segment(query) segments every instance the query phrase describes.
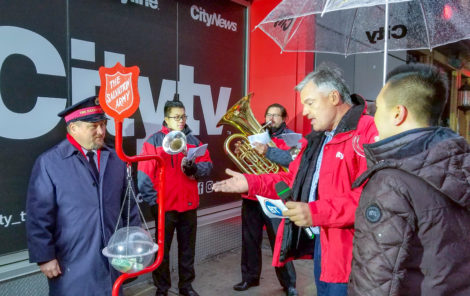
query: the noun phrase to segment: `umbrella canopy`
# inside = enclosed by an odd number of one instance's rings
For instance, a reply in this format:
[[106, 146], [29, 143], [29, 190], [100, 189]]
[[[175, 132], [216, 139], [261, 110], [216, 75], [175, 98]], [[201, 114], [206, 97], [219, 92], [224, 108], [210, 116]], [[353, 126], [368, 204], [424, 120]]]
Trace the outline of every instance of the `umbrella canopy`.
[[[336, 0], [284, 0], [257, 26], [275, 41], [284, 52], [297, 51], [334, 53], [348, 55], [358, 53], [380, 52], [385, 50], [385, 40], [388, 41], [387, 49], [391, 51], [414, 49], [431, 49], [438, 46], [470, 38], [470, 1], [465, 0]], [[388, 8], [388, 14], [385, 13]]]

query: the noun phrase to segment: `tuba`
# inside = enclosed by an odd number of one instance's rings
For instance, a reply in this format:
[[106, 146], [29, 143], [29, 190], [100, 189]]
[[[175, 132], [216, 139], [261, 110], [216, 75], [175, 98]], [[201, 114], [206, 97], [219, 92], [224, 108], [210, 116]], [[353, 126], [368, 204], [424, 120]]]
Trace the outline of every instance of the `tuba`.
[[[263, 132], [263, 128], [254, 117], [250, 105], [250, 101], [254, 93], [251, 93], [242, 98], [232, 106], [218, 122], [216, 126], [227, 125], [234, 127], [242, 133], [233, 134], [226, 139], [224, 143], [224, 151], [228, 156], [242, 172], [249, 174], [277, 173], [282, 167], [263, 156], [258, 154], [251, 146], [247, 137], [247, 136]], [[241, 140], [241, 144], [238, 148], [240, 153], [236, 154], [231, 150], [231, 145], [234, 140]], [[272, 141], [267, 145], [271, 147], [277, 147]]]

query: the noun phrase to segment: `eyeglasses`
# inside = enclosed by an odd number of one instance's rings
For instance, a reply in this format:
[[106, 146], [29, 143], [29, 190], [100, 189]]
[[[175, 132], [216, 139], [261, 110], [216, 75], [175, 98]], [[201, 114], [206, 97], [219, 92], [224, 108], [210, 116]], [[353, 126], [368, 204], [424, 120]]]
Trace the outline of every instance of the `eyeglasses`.
[[268, 117], [277, 118], [282, 116], [278, 114], [273, 114], [267, 113], [265, 117]]
[[182, 115], [184, 116], [176, 116], [172, 117], [168, 116], [168, 118], [173, 119], [176, 121], [186, 120], [188, 117], [187, 115]]

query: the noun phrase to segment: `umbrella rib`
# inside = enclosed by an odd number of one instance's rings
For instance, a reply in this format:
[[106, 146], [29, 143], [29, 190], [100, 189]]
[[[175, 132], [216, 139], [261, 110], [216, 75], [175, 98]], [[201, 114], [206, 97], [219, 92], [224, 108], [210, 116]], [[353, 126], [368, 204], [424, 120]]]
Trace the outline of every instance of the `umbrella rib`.
[[[286, 38], [284, 38], [284, 43], [286, 47], [287, 45], [293, 37], [302, 23], [304, 19], [304, 17], [301, 17], [300, 21], [299, 19], [299, 23], [296, 27], [293, 33], [294, 34], [290, 34], [291, 32], [294, 28], [294, 26], [290, 27], [287, 33]], [[305, 7], [306, 3], [305, 1], [303, 5], [300, 9], [300, 11]]]
[[326, 7], [327, 9], [329, 2], [332, 0], [326, 0], [326, 3], [325, 3], [321, 13], [321, 17], [323, 17], [323, 16], [326, 12]]
[[297, 25], [293, 33], [291, 35], [290, 33], [294, 28], [294, 26], [292, 26], [289, 30], [284, 43], [285, 44], [287, 45], [289, 43], [296, 33], [298, 29], [303, 21], [303, 19], [302, 17], [299, 21], [298, 27]]
[[432, 48], [429, 36], [428, 27], [428, 21], [423, 7], [422, 0], [418, 0], [423, 17], [424, 21], [426, 35], [428, 43], [428, 48]]
[[353, 31], [354, 26], [357, 15], [357, 13], [358, 9], [356, 7], [354, 17], [352, 23], [350, 32], [348, 36], [347, 37], [347, 41], [345, 51], [345, 55], [347, 56], [350, 44], [352, 31]]
[[287, 51], [283, 48], [285, 48], [275, 37], [263, 28], [264, 27], [259, 26], [260, 31], [261, 30], [267, 35], [280, 47], [281, 51], [282, 52]]
[[316, 14], [317, 14], [322, 11], [320, 10], [309, 11], [302, 13], [300, 13], [307, 4], [308, 0], [304, 0], [303, 5], [298, 11], [300, 12], [293, 12], [289, 14], [287, 14], [283, 16], [273, 17], [272, 15], [276, 10], [276, 13], [278, 9], [281, 4], [283, 4], [282, 2], [273, 9], [259, 24], [254, 27], [257, 28], [264, 24], [271, 23], [273, 23], [284, 20], [288, 20], [294, 18], [299, 18]]

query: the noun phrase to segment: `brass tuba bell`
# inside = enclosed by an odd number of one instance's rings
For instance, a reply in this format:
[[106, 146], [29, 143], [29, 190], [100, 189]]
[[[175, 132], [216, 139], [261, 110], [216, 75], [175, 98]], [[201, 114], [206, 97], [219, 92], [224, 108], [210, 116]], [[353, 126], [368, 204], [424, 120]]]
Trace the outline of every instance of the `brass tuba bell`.
[[[250, 106], [250, 101], [254, 93], [251, 93], [242, 98], [233, 105], [218, 122], [216, 126], [227, 125], [234, 127], [242, 133], [231, 134], [224, 142], [224, 151], [228, 156], [242, 172], [249, 174], [277, 173], [281, 168], [285, 170], [284, 168], [271, 161], [265, 157], [257, 153], [251, 146], [247, 137], [247, 136], [263, 132], [263, 128], [255, 118]], [[240, 140], [239, 153], [235, 154], [231, 149], [231, 143], [235, 140]], [[272, 141], [268, 145], [272, 147], [277, 147]]]

